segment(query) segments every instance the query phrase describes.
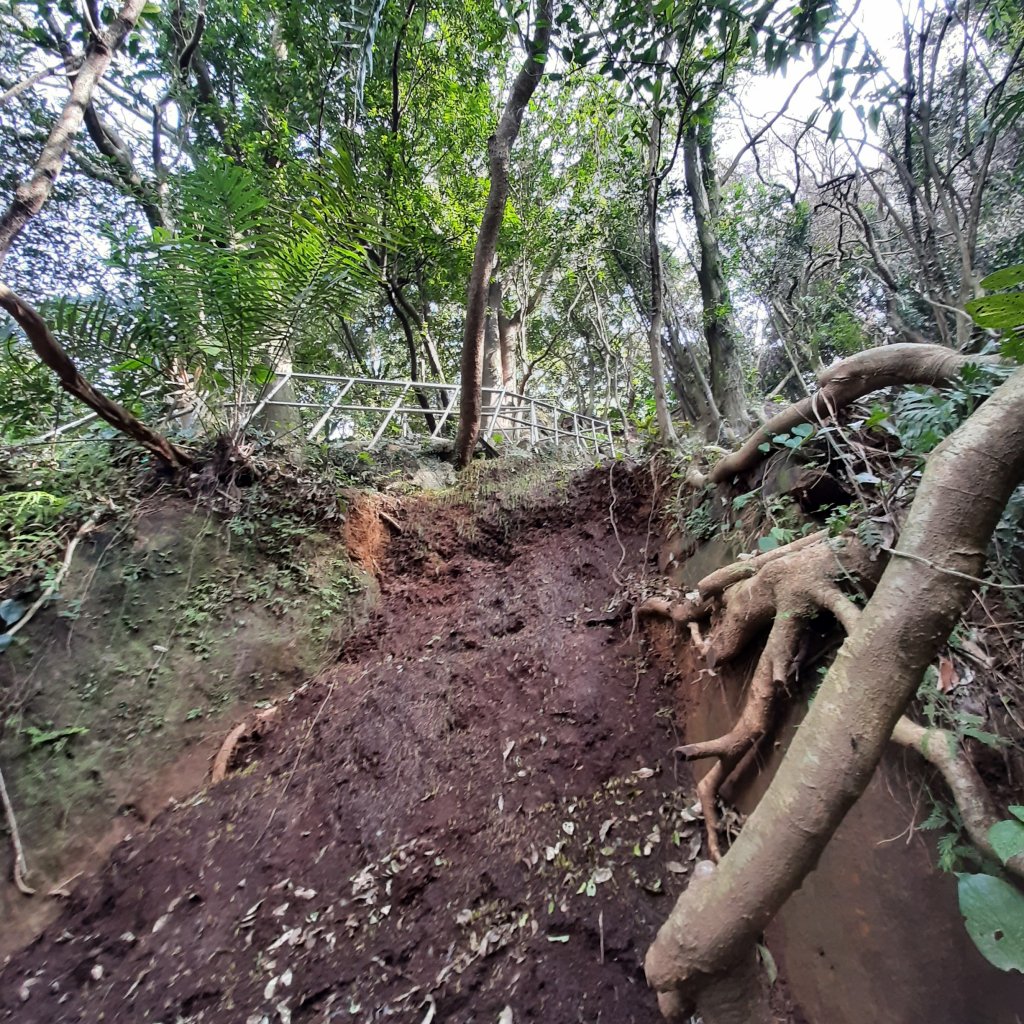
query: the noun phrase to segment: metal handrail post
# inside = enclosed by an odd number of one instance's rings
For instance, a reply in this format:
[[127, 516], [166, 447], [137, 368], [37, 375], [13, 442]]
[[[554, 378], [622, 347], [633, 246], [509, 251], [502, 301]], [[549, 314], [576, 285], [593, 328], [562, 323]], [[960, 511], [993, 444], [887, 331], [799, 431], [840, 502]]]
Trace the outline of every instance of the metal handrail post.
[[488, 441], [492, 435], [498, 416], [503, 404], [506, 392], [504, 386], [500, 391], [491, 417], [490, 424], [484, 436]]
[[406, 384], [393, 404], [384, 420], [372, 439], [367, 450], [372, 450], [380, 439], [388, 425], [404, 399], [411, 385]]
[[264, 397], [256, 406], [245, 421], [245, 426], [249, 425], [271, 400], [288, 382], [292, 376], [291, 372], [281, 375], [281, 379]]
[[322, 416], [316, 423], [307, 436], [307, 441], [311, 442], [325, 425], [332, 414], [355, 383], [354, 378], [349, 380]]
[[536, 445], [539, 439], [538, 434], [538, 430], [536, 404], [533, 399], [530, 399], [530, 429], [531, 445]]
[[452, 388], [452, 396], [442, 416], [431, 435], [431, 438], [437, 438], [450, 415], [453, 411], [459, 398], [461, 391], [461, 385]]

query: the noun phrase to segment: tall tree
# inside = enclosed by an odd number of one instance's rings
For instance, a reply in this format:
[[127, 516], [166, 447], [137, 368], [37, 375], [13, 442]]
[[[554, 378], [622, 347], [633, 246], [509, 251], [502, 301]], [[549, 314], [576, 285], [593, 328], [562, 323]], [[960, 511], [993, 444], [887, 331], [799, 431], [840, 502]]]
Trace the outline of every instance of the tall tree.
[[457, 442], [458, 465], [465, 467], [471, 460], [481, 426], [484, 342], [488, 291], [509, 190], [509, 170], [512, 147], [519, 133], [524, 113], [531, 97], [542, 79], [547, 59], [553, 24], [553, 0], [541, 0], [536, 15], [533, 35], [529, 43], [526, 60], [515, 78], [495, 133], [487, 141], [490, 181], [487, 201], [477, 239], [469, 282], [461, 362], [460, 420]]

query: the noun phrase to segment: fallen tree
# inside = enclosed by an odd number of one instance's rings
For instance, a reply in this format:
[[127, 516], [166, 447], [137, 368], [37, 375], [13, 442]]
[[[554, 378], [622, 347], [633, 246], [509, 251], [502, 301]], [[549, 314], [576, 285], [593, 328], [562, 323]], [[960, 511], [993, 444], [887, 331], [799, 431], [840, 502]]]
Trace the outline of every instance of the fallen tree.
[[[974, 822], [983, 822], [992, 809], [974, 784], [981, 781], [953, 756], [942, 758], [934, 741], [903, 716], [924, 675], [961, 614], [984, 566], [989, 540], [1010, 495], [1024, 477], [1024, 369], [1019, 369], [959, 428], [931, 453], [898, 544], [863, 610], [851, 599], [856, 586], [870, 589], [881, 568], [852, 536], [835, 539], [819, 534], [715, 573], [698, 584], [699, 598], [684, 603], [648, 602], [641, 609], [693, 626], [718, 603], [723, 610], [715, 628], [699, 643], [718, 662], [741, 654], [769, 626], [769, 638], [757, 666], [745, 706], [735, 727], [722, 738], [680, 749], [690, 759], [714, 757], [717, 763], [701, 786], [712, 854], [719, 866], [681, 896], [646, 955], [647, 976], [667, 1017], [680, 1020], [696, 1006], [708, 1024], [767, 1020], [765, 1002], [751, 986], [749, 966], [760, 934], [814, 865], [846, 813], [866, 787], [891, 736], [912, 745], [939, 767], [958, 800], [973, 800]], [[804, 625], [822, 609], [831, 613], [848, 634], [771, 784], [730, 850], [720, 854], [715, 795], [770, 725], [774, 693], [786, 678]], [[765, 436], [839, 409], [863, 394], [898, 383], [944, 383], [969, 359], [934, 346], [894, 346], [848, 359], [827, 371], [821, 392], [785, 412], [753, 435], [712, 479], [721, 480], [755, 464]]]

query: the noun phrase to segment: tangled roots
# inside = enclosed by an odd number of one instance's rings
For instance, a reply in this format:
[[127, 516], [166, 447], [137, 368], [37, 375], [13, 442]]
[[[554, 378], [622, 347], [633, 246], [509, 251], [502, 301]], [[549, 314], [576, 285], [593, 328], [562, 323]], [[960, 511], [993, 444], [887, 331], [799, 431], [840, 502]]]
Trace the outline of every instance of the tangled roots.
[[[696, 788], [705, 818], [710, 855], [716, 863], [721, 857], [718, 797], [723, 787], [740, 774], [771, 725], [776, 695], [798, 667], [800, 645], [806, 627], [825, 610], [849, 630], [860, 611], [841, 584], [845, 582], [859, 585], [874, 580], [880, 569], [860, 542], [852, 538], [831, 539], [822, 531], [752, 559], [737, 562], [710, 575], [698, 584], [699, 599], [676, 603], [651, 598], [638, 608], [641, 614], [663, 616], [688, 627], [711, 666], [738, 657], [768, 629], [768, 637], [757, 664], [738, 720], [728, 733], [708, 741], [680, 746], [676, 751], [689, 761], [712, 758], [717, 761]], [[696, 621], [708, 615], [716, 598], [721, 608], [720, 618], [708, 637], [701, 639]]]

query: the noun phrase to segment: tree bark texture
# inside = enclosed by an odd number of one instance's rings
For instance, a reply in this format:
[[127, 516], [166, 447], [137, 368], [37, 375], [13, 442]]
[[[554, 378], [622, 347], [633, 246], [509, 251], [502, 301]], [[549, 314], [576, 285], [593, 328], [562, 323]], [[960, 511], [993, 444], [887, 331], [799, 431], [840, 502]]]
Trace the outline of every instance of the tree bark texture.
[[726, 425], [736, 431], [743, 432], [749, 426], [749, 413], [746, 402], [742, 368], [728, 286], [725, 278], [718, 232], [720, 209], [720, 192], [712, 141], [712, 130], [710, 124], [687, 128], [683, 144], [685, 185], [692, 204], [700, 255], [698, 275], [702, 298], [704, 331], [709, 351], [711, 388], [715, 403]]
[[465, 468], [471, 460], [481, 426], [484, 338], [489, 283], [494, 266], [498, 241], [509, 190], [509, 171], [511, 150], [518, 135], [526, 107], [542, 78], [547, 58], [553, 19], [553, 0], [541, 0], [527, 58], [514, 81], [496, 131], [488, 140], [490, 183], [488, 197], [476, 244], [469, 283], [461, 363], [460, 417], [457, 444], [458, 465]]
[[839, 652], [769, 788], [707, 885], [683, 893], [647, 954], [646, 969], [650, 984], [677, 1008], [699, 1001], [700, 991], [742, 961], [789, 895], [801, 884], [848, 811], [866, 787], [897, 722], [969, 599], [974, 583], [947, 570], [977, 577], [983, 569], [989, 540], [1010, 495], [1024, 477], [1024, 367], [993, 393], [980, 409], [931, 454], [898, 545], [872, 597]]

